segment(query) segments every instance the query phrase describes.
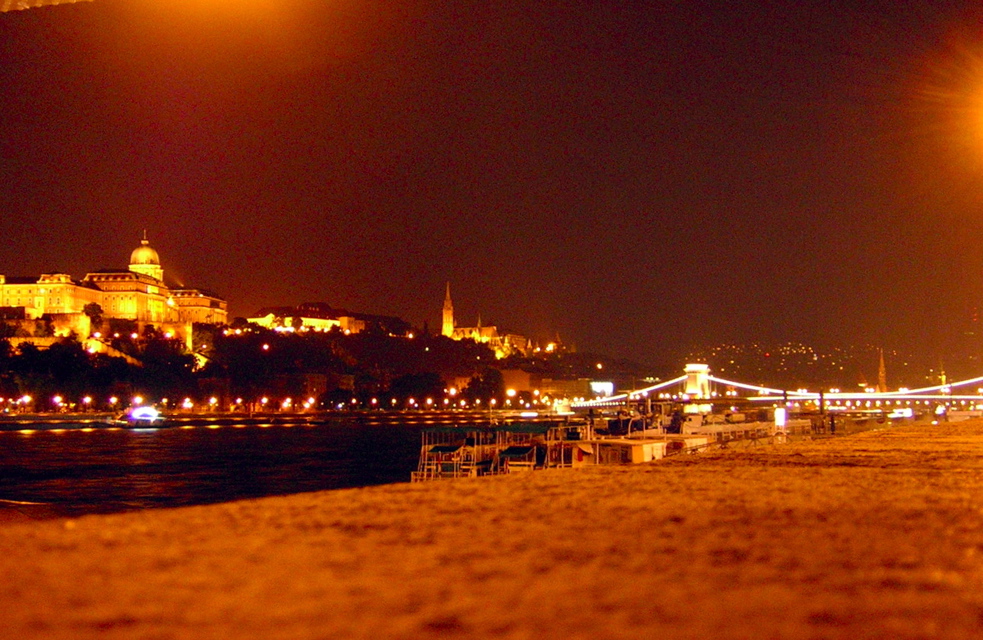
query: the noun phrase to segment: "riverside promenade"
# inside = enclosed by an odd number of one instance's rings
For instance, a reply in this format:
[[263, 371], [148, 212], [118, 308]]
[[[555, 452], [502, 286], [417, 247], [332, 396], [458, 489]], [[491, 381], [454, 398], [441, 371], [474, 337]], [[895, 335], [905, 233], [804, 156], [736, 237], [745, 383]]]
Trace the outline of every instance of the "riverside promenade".
[[417, 638], [983, 638], [983, 421], [953, 424], [904, 426], [817, 441], [681, 456], [644, 465], [547, 471], [510, 476], [320, 492], [207, 506], [37, 521], [28, 513], [7, 513], [0, 522], [0, 638], [234, 638], [238, 639]]

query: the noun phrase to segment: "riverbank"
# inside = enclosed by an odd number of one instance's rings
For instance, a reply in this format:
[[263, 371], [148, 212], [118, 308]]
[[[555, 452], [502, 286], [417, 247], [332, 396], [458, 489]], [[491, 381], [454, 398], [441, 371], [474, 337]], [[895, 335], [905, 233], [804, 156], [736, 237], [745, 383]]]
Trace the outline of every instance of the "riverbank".
[[949, 425], [906, 426], [819, 441], [678, 457], [646, 465], [547, 471], [511, 476], [311, 493], [198, 507], [0, 524], [0, 619], [7, 638], [435, 638], [439, 637], [550, 638], [976, 638], [983, 626], [983, 420]]

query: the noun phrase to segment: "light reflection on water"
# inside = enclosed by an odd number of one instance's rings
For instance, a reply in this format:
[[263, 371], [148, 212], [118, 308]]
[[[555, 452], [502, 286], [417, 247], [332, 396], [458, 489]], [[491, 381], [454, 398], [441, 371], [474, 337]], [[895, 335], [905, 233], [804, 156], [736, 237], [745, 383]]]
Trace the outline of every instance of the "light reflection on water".
[[199, 421], [157, 429], [94, 428], [91, 424], [24, 425], [0, 431], [0, 510], [16, 509], [33, 517], [70, 516], [148, 508], [206, 504], [246, 498], [408, 481], [417, 463], [421, 430], [444, 420], [373, 419], [355, 416], [298, 421]]

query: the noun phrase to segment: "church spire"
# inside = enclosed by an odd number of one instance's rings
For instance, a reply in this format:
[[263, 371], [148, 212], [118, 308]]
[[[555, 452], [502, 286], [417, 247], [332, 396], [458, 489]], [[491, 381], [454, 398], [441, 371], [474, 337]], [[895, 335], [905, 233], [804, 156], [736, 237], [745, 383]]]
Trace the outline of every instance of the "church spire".
[[442, 335], [446, 337], [452, 337], [454, 332], [455, 325], [454, 320], [453, 306], [450, 291], [450, 284], [448, 280], [446, 287], [446, 291], [445, 300], [443, 305], [442, 324]]

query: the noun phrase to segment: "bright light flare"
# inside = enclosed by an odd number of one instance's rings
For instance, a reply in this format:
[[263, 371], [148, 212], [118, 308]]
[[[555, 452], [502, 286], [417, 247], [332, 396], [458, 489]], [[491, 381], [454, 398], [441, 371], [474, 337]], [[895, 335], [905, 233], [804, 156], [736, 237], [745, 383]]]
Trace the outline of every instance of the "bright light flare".
[[983, 43], [978, 34], [978, 25], [965, 24], [956, 26], [930, 50], [924, 51], [918, 59], [911, 61], [905, 74], [904, 129], [899, 138], [910, 141], [911, 146], [900, 151], [912, 178], [918, 182], [929, 181], [922, 189], [933, 191], [944, 188], [947, 194], [956, 191], [983, 204], [983, 196], [978, 189], [978, 174], [983, 168]]

